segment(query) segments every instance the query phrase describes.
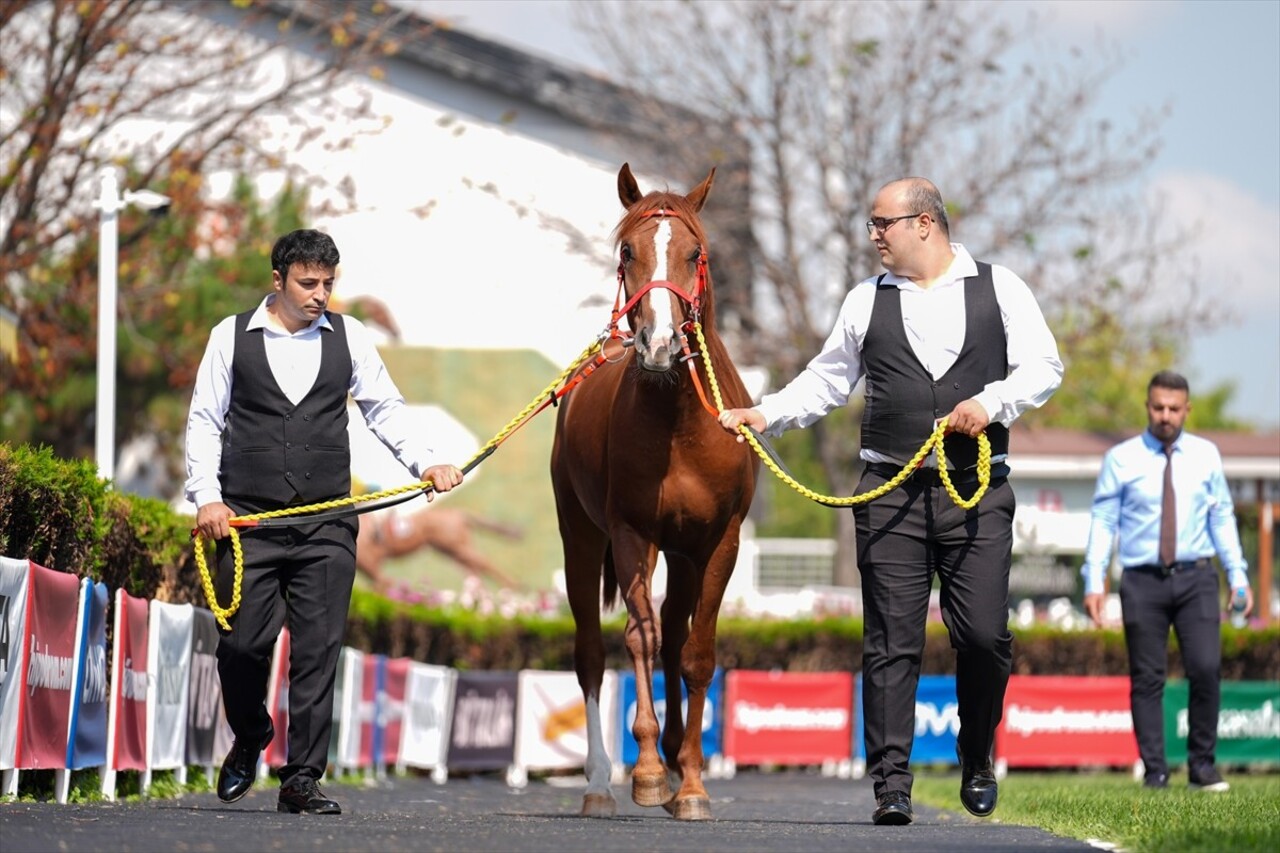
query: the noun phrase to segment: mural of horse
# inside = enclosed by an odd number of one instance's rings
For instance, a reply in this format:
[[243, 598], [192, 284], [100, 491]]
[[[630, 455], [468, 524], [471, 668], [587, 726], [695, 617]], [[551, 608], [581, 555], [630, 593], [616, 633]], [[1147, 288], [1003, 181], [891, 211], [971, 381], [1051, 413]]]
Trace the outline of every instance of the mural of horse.
[[[715, 638], [719, 607], [738, 554], [740, 529], [753, 497], [758, 461], [750, 449], [721, 428], [704, 400], [708, 376], [692, 328], [699, 321], [725, 408], [750, 405], [750, 398], [716, 331], [706, 236], [699, 215], [714, 181], [715, 169], [686, 195], [663, 191], [642, 195], [628, 164], [618, 174], [618, 191], [625, 213], [614, 231], [619, 257], [619, 299], [633, 335], [619, 358], [603, 364], [560, 403], [551, 459], [551, 473], [564, 556], [567, 593], [576, 624], [575, 666], [587, 709], [588, 749], [583, 815], [613, 816], [617, 805], [610, 789], [610, 760], [603, 741], [599, 699], [605, 663], [601, 624], [602, 605], [612, 608], [620, 590], [628, 615], [624, 638], [636, 672], [637, 710], [633, 730], [640, 752], [632, 774], [632, 799], [641, 806], [663, 806], [679, 820], [710, 819], [710, 800], [703, 784], [701, 736], [706, 693], [716, 667]], [[667, 715], [658, 755], [659, 730], [651, 684], [654, 663], [660, 657], [665, 677]], [[665, 556], [668, 579], [660, 614], [655, 612], [650, 584], [659, 550]], [[688, 690], [687, 716], [681, 717], [681, 679]]]

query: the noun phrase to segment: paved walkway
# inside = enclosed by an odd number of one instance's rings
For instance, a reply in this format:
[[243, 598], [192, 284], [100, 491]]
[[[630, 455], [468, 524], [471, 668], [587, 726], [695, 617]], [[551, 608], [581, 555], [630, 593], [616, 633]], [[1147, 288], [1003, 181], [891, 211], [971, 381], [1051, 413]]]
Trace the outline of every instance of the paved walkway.
[[376, 785], [328, 784], [324, 790], [343, 805], [343, 815], [330, 817], [280, 814], [275, 811], [276, 787], [262, 784], [237, 804], [224, 805], [211, 792], [168, 800], [92, 804], [0, 803], [0, 845], [6, 853], [26, 851], [215, 851], [233, 853], [248, 851], [520, 851], [526, 853], [596, 853], [707, 851], [718, 853], [817, 851], [945, 851], [957, 853], [996, 851], [1088, 851], [1090, 846], [1041, 831], [916, 805], [916, 823], [906, 827], [875, 827], [869, 820], [874, 806], [870, 780], [849, 781], [798, 771], [767, 773], [745, 771], [730, 779], [708, 779], [714, 819], [706, 822], [676, 822], [662, 808], [646, 809], [632, 804], [627, 786], [615, 787], [619, 815], [610, 821], [578, 817], [584, 783], [580, 776], [532, 782], [524, 789], [512, 790], [497, 776], [454, 777], [442, 786], [415, 775]]

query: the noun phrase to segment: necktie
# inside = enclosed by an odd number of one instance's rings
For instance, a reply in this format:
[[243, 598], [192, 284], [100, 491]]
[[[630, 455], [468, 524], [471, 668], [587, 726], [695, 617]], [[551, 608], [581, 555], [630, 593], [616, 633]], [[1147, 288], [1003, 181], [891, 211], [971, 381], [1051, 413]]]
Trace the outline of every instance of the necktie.
[[1164, 567], [1175, 563], [1177, 556], [1177, 547], [1176, 502], [1172, 474], [1172, 466], [1173, 450], [1172, 446], [1165, 446], [1166, 465], [1164, 473], [1159, 546], [1159, 560]]

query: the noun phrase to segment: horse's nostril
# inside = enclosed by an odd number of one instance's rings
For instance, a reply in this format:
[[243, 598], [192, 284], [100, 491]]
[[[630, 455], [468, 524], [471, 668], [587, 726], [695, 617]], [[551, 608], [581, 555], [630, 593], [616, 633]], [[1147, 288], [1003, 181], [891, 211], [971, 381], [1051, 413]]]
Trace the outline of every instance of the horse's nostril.
[[651, 337], [651, 331], [647, 328], [642, 328], [638, 333], [637, 337], [641, 346], [642, 347], [648, 349]]

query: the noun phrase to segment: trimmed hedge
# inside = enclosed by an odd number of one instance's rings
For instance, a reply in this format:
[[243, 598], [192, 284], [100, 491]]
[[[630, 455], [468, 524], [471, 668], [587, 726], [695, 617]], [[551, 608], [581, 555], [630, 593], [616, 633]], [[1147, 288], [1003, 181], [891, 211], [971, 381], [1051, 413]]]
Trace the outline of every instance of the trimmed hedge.
[[[113, 492], [98, 477], [91, 461], [56, 459], [49, 449], [0, 444], [0, 555], [29, 559], [48, 568], [90, 577], [140, 597], [205, 606], [189, 537], [193, 519], [175, 514], [164, 502]], [[356, 589], [348, 621], [348, 644], [364, 651], [466, 669], [516, 670], [525, 668], [564, 671], [573, 670], [574, 626], [570, 616], [544, 617], [484, 615], [461, 609], [441, 610], [400, 603]], [[860, 618], [827, 618], [819, 620], [726, 617], [719, 620], [717, 649], [719, 665], [729, 669], [809, 671], [859, 671], [863, 628]], [[1045, 627], [1014, 631], [1014, 672], [1025, 674], [1125, 675], [1127, 664], [1123, 634], [1114, 630], [1062, 632]], [[1223, 678], [1230, 680], [1273, 680], [1280, 677], [1280, 627], [1241, 630], [1223, 626]], [[929, 624], [922, 669], [926, 674], [954, 673], [954, 657], [942, 624]], [[607, 666], [619, 669], [632, 668], [623, 640], [623, 616], [617, 611], [603, 620]], [[1170, 644], [1169, 677], [1182, 677], [1183, 671], [1175, 643]]]
[[[397, 603], [357, 589], [349, 617], [347, 643], [357, 649], [466, 669], [518, 670], [525, 668], [564, 671], [573, 670], [574, 627], [571, 617], [548, 618], [481, 616], [469, 611], [447, 611]], [[717, 663], [727, 669], [806, 671], [857, 671], [861, 668], [862, 620], [853, 618], [828, 618], [820, 620], [747, 619], [722, 617], [717, 630]], [[1118, 630], [1063, 631], [1041, 627], [1014, 631], [1014, 673], [1044, 675], [1128, 675], [1128, 665], [1123, 633]], [[1227, 680], [1273, 680], [1280, 676], [1280, 627], [1238, 629], [1223, 625], [1223, 678]], [[930, 623], [921, 670], [927, 674], [955, 674], [955, 657], [943, 624]], [[632, 662], [623, 640], [623, 616], [614, 613], [603, 623], [607, 667], [632, 669]], [[1184, 674], [1176, 644], [1170, 641], [1168, 676], [1180, 679]]]

